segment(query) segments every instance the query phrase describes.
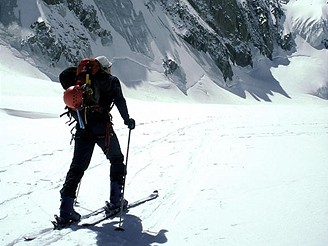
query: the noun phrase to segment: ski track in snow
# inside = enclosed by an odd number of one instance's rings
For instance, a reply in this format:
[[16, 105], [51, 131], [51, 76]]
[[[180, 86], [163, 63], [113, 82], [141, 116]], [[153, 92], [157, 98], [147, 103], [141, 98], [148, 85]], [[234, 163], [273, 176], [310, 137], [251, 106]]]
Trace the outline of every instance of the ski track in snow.
[[[296, 206], [296, 212], [291, 212], [293, 219], [306, 205], [311, 212], [316, 209], [315, 201], [308, 200], [303, 197], [316, 188], [318, 194], [324, 194], [323, 180], [328, 177], [328, 169], [320, 161], [327, 161], [327, 157], [317, 145], [319, 158], [315, 159], [315, 155], [306, 152], [316, 140], [327, 143], [328, 125], [323, 119], [328, 116], [325, 110], [310, 111], [304, 116], [302, 107], [238, 106], [211, 106], [205, 110], [186, 105], [178, 116], [167, 114], [156, 115], [138, 124], [131, 137], [131, 149], [128, 166], [126, 197], [131, 201], [158, 188], [160, 197], [156, 200], [131, 210], [125, 217], [125, 234], [118, 234], [113, 230], [118, 220], [108, 221], [90, 229], [65, 229], [61, 231], [49, 232], [27, 244], [32, 245], [61, 245], [68, 242], [89, 245], [96, 244], [101, 245], [108, 240], [114, 245], [152, 245], [166, 242], [170, 245], [197, 245], [206, 241], [211, 246], [221, 242], [225, 245], [233, 245], [234, 236], [245, 242], [263, 243], [273, 237], [264, 233], [261, 237], [261, 227], [270, 225], [273, 231], [277, 231], [278, 226], [286, 211]], [[71, 158], [72, 147], [67, 144], [68, 149], [58, 148], [56, 143], [50, 142], [43, 150], [46, 154], [37, 154], [30, 158], [20, 160], [1, 168], [7, 175], [1, 177], [1, 183], [12, 190], [1, 203], [1, 223], [6, 223], [8, 230], [4, 234], [8, 245], [25, 245], [21, 238], [24, 234], [49, 227], [49, 220], [58, 210], [60, 189]], [[100, 151], [95, 151], [95, 155], [83, 181], [79, 199], [81, 204], [77, 209], [82, 213], [103, 204], [108, 192], [108, 187], [94, 191], [94, 187], [106, 186], [108, 175], [99, 175], [99, 173], [108, 173], [108, 164]], [[29, 172], [29, 175], [13, 182], [4, 177], [12, 177], [14, 172]], [[126, 128], [116, 127], [123, 148], [127, 133]], [[262, 219], [266, 214], [268, 207], [277, 218], [270, 223]], [[24, 223], [20, 220], [32, 221], [30, 228], [15, 230], [15, 225]], [[287, 201], [285, 195], [297, 196], [291, 201]], [[275, 197], [272, 205], [266, 198]], [[292, 228], [289, 227], [285, 229], [294, 236]], [[297, 222], [295, 226], [302, 232], [302, 227]], [[22, 216], [21, 212], [23, 207], [28, 208]], [[254, 232], [251, 239], [248, 234], [250, 230]], [[302, 191], [296, 190], [297, 186], [303, 187]], [[11, 148], [21, 147], [12, 143]], [[69, 134], [69, 129], [65, 128], [65, 134]], [[85, 242], [86, 233], [90, 241]], [[58, 125], [64, 122], [56, 120]], [[308, 163], [313, 158], [314, 164]], [[34, 219], [35, 214], [39, 214], [38, 218]], [[29, 140], [22, 138], [23, 143]], [[312, 193], [313, 199], [318, 196]], [[51, 153], [51, 149], [59, 150]], [[293, 171], [296, 166], [297, 172]]]
[[[270, 62], [265, 59], [258, 60], [259, 67], [249, 70], [249, 76], [244, 76], [245, 71], [238, 72], [231, 83], [252, 88], [243, 99], [216, 86], [204, 73], [210, 66], [204, 55], [203, 64], [198, 64], [190, 55], [190, 50], [180, 47], [164, 38], [168, 33], [158, 29], [154, 35], [154, 55], [161, 60], [156, 64], [149, 58], [141, 57], [134, 52], [130, 52], [127, 43], [113, 31], [115, 46], [98, 48], [99, 43], [93, 43], [97, 48], [97, 53], [106, 52], [114, 62], [113, 68], [118, 72], [128, 104], [130, 115], [137, 121], [137, 127], [132, 132], [125, 195], [132, 202], [155, 190], [159, 190], [159, 197], [155, 200], [130, 210], [123, 218], [125, 232], [119, 233], [114, 230], [118, 223], [118, 217], [89, 228], [73, 227], [53, 232], [50, 221], [59, 210], [60, 200], [59, 194], [72, 158], [73, 147], [70, 143], [70, 128], [65, 123], [66, 119], [57, 118], [63, 109], [62, 89], [32, 65], [25, 62], [19, 52], [0, 40], [2, 61], [0, 65], [1, 81], [0, 116], [2, 126], [0, 148], [1, 161], [0, 166], [0, 245], [56, 246], [73, 245], [148, 246], [152, 245], [225, 246], [328, 246], [328, 120], [327, 101], [310, 96], [326, 84], [326, 50], [317, 50], [305, 41], [320, 42], [317, 35], [308, 35], [316, 32], [318, 25], [312, 26], [314, 13], [321, 19], [323, 9], [315, 7], [314, 1], [302, 8], [297, 7], [302, 1], [294, 0], [285, 6], [292, 11], [286, 18], [286, 34], [300, 27], [298, 23], [304, 23], [302, 38], [296, 36], [297, 51], [289, 56], [287, 61], [280, 59]], [[97, 146], [90, 165], [84, 176], [79, 193], [77, 211], [84, 214], [102, 206], [109, 195], [109, 164]], [[198, 83], [188, 91], [187, 99], [162, 73], [161, 58], [165, 53], [171, 58], [177, 58], [184, 69], [187, 85]], [[122, 150], [125, 155], [128, 131], [117, 112], [114, 118], [114, 128], [120, 140]], [[269, 72], [289, 98], [283, 96], [272, 88], [264, 71]], [[41, 236], [30, 242], [23, 242], [23, 235], [32, 235], [40, 232]], [[184, 104], [195, 101], [200, 102], [217, 102], [222, 104]], [[136, 0], [133, 4], [143, 10], [145, 2]], [[34, 18], [23, 17], [23, 24], [29, 25]], [[253, 90], [262, 92], [260, 98], [251, 94]], [[127, 68], [134, 72], [132, 77], [125, 74]], [[59, 74], [44, 67], [55, 78]], [[163, 25], [165, 17], [158, 11]], [[278, 53], [274, 56], [282, 58], [286, 55]], [[322, 0], [315, 4], [326, 5]]]

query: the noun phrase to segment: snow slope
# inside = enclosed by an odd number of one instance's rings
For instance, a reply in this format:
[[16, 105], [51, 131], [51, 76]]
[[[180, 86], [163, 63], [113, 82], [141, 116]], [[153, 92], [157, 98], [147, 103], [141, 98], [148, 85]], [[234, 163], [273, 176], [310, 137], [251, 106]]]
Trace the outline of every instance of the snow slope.
[[323, 0], [291, 0], [286, 6], [287, 14], [286, 18], [290, 20], [285, 23], [285, 33], [292, 32], [299, 35], [303, 38], [309, 43], [315, 47], [322, 48], [322, 43], [323, 37], [327, 37], [328, 33], [327, 27], [328, 25], [328, 6], [327, 1]]
[[[114, 231], [118, 218], [88, 229], [52, 231], [30, 242], [23, 242], [22, 236], [51, 227], [50, 221], [59, 208], [59, 192], [70, 163], [73, 147], [69, 145], [70, 129], [58, 115], [62, 112], [61, 90], [56, 83], [51, 83], [25, 63], [26, 67], [7, 74], [8, 68], [1, 64], [1, 154], [3, 158], [0, 169], [1, 196], [0, 203], [0, 225], [1, 245], [225, 245], [291, 245], [322, 246], [327, 245], [328, 197], [328, 155], [326, 150], [328, 143], [328, 120], [327, 102], [313, 97], [300, 97], [295, 104], [238, 104], [238, 97], [234, 105], [150, 102], [127, 98], [130, 112], [137, 122], [137, 127], [132, 133], [131, 148], [128, 169], [126, 196], [130, 201], [136, 200], [155, 189], [159, 190], [160, 198], [132, 210], [124, 218], [125, 233]], [[80, 204], [76, 209], [83, 214], [102, 205], [109, 193], [108, 163], [97, 148], [83, 180], [78, 200]], [[128, 131], [115, 110], [114, 113], [115, 128], [125, 152]], [[6, 55], [6, 61], [24, 62], [16, 57], [5, 47], [1, 46], [1, 53]]]
[[[273, 61], [259, 60], [247, 77], [236, 71], [236, 78], [245, 86], [237, 96], [215, 85], [204, 75], [188, 92], [189, 98], [171, 85], [159, 72], [149, 69], [148, 81], [140, 81], [138, 88], [123, 86], [131, 116], [137, 121], [137, 127], [132, 132], [127, 178], [126, 197], [130, 202], [147, 195], [155, 189], [159, 190], [160, 198], [133, 209], [124, 218], [125, 232], [120, 233], [114, 230], [118, 223], [118, 218], [87, 229], [52, 231], [50, 221], [59, 208], [59, 193], [72, 158], [73, 146], [69, 144], [71, 136], [65, 118], [57, 117], [63, 112], [62, 89], [58, 84], [52, 82], [14, 49], [0, 44], [0, 109], [1, 131], [0, 154], [2, 158], [0, 165], [0, 245], [199, 245], [252, 246], [256, 245], [277, 246], [295, 245], [300, 246], [328, 246], [328, 109], [328, 102], [313, 95], [318, 87], [327, 85], [326, 51], [316, 49], [302, 38], [297, 37], [297, 52], [290, 55], [285, 65], [274, 66], [280, 54], [274, 57]], [[83, 179], [78, 199], [79, 205], [76, 209], [83, 214], [104, 204], [109, 195], [109, 165], [100, 150], [96, 148], [91, 164]], [[116, 110], [113, 110], [115, 129], [125, 154], [128, 132]], [[48, 233], [32, 241], [24, 243], [22, 236], [48, 229]], [[114, 72], [122, 67], [132, 57], [120, 57], [114, 64]], [[141, 72], [135, 65], [135, 73]]]
[[[178, 29], [182, 32], [188, 31], [188, 26], [183, 28], [175, 18], [166, 16], [159, 2], [147, 1], [125, 1], [112, 7], [109, 3], [97, 0], [91, 1], [83, 1], [83, 5], [91, 5], [99, 11], [96, 19], [91, 19], [100, 25], [98, 31], [108, 29], [111, 35], [103, 40], [86, 28], [77, 14], [73, 11], [69, 10], [65, 4], [48, 5], [41, 1], [33, 1], [17, 0], [17, 6], [11, 3], [13, 13], [7, 15], [3, 18], [7, 24], [15, 20], [20, 24], [12, 24], [7, 27], [0, 26], [0, 44], [4, 40], [16, 47], [33, 50], [30, 54], [39, 54], [35, 62], [52, 80], [57, 80], [58, 73], [67, 65], [67, 61], [73, 62], [76, 54], [87, 56], [107, 55], [112, 60], [115, 66], [113, 71], [127, 88], [137, 90], [142, 93], [133, 92], [128, 95], [141, 100], [147, 97], [154, 101], [154, 94], [162, 100], [175, 101], [177, 97], [190, 101], [210, 103], [232, 103], [236, 100], [233, 94], [238, 95], [243, 103], [246, 99], [253, 99], [257, 101], [277, 101], [276, 98], [285, 102], [294, 97], [290, 94], [293, 90], [287, 91], [288, 87], [310, 84], [310, 88], [300, 87], [300, 93], [315, 95], [328, 99], [327, 68], [323, 66], [313, 68], [311, 64], [327, 64], [327, 50], [323, 49], [323, 40], [328, 38], [327, 27], [328, 5], [325, 0], [292, 0], [282, 6], [286, 13], [284, 25], [285, 30], [283, 34], [291, 33], [299, 37], [297, 41], [297, 51], [304, 42], [309, 46], [306, 53], [292, 53], [288, 56], [277, 47], [273, 55], [273, 60], [266, 59], [254, 49], [252, 53], [253, 67], [240, 68], [233, 66], [233, 74], [232, 80], [224, 81], [222, 73], [208, 53], [197, 51], [182, 41]], [[37, 41], [31, 41], [30, 46], [26, 46], [26, 38], [32, 36], [30, 26], [43, 26], [42, 19], [52, 27], [50, 33], [38, 29]], [[178, 64], [179, 68], [174, 74], [165, 76], [162, 62], [165, 56], [172, 59]], [[302, 67], [309, 67], [308, 71], [324, 73], [319, 81], [312, 81], [312, 73], [299, 73], [299, 55], [303, 61]], [[282, 77], [286, 71], [300, 75], [288, 81]], [[195, 16], [199, 19], [197, 14], [186, 1], [181, 1], [188, 5]], [[280, 74], [274, 70], [278, 67], [284, 69], [284, 73]], [[206, 30], [210, 29], [204, 22], [199, 21]], [[50, 62], [48, 55], [55, 56]], [[69, 55], [61, 50], [70, 50]], [[316, 53], [314, 63], [312, 53]], [[311, 55], [307, 60], [302, 59]], [[23, 37], [25, 41], [21, 43]], [[55, 68], [51, 66], [57, 64]]]

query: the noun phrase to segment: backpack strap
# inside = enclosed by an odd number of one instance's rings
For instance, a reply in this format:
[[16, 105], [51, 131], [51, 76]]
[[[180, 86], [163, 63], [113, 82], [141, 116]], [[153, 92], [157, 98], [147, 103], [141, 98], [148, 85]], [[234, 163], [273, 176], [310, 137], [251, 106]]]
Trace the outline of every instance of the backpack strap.
[[113, 124], [111, 120], [107, 122], [106, 129], [105, 142], [104, 149], [104, 153], [107, 155], [109, 148], [110, 143], [110, 139], [113, 134]]

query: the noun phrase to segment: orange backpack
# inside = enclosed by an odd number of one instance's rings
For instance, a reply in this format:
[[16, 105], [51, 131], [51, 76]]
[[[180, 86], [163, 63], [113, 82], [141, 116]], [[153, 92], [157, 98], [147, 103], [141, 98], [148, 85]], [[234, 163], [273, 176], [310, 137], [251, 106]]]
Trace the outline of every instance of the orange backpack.
[[76, 75], [75, 79], [74, 84], [65, 89], [64, 96], [64, 101], [66, 105], [70, 108], [75, 110], [79, 110], [88, 104], [92, 98], [93, 91], [91, 85], [92, 77], [100, 71], [101, 67], [98, 61], [92, 58], [86, 58], [81, 60], [76, 69]]
[[91, 82], [92, 76], [94, 76], [100, 69], [101, 68], [99, 63], [97, 60], [90, 58], [85, 58], [84, 60], [83, 58], [77, 67], [76, 76], [77, 79], [76, 84], [81, 86], [85, 84], [90, 84]]

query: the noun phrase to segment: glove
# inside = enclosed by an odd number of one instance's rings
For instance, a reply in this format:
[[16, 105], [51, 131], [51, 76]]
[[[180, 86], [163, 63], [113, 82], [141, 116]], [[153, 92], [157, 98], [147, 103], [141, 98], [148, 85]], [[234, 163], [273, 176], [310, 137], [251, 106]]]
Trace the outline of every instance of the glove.
[[133, 129], [135, 128], [135, 120], [131, 118], [129, 118], [129, 119], [124, 121], [124, 124], [128, 126], [128, 128], [132, 130]]

